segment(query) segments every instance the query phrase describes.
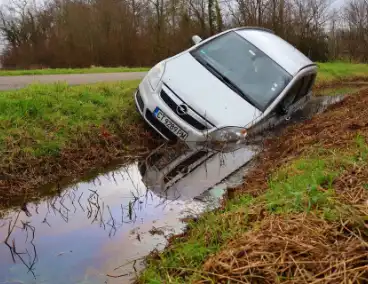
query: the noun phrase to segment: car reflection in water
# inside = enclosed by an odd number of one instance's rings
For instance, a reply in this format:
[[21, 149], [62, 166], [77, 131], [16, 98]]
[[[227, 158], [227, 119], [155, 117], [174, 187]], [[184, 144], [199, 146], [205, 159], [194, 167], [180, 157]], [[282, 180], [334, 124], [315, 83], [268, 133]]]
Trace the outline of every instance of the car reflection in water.
[[[140, 270], [144, 266], [131, 260], [141, 259], [151, 251], [165, 243], [165, 237], [173, 233], [180, 233], [183, 226], [179, 219], [199, 214], [209, 207], [216, 206], [216, 197], [214, 193], [222, 192], [217, 185], [214, 190], [206, 190], [212, 188], [234, 171], [251, 160], [256, 151], [251, 148], [244, 148], [224, 153], [203, 147], [173, 146], [163, 145], [151, 153], [137, 168], [137, 163], [130, 164], [99, 175], [93, 179], [73, 185], [62, 190], [59, 195], [52, 196], [35, 203], [26, 203], [21, 207], [5, 213], [0, 222], [0, 239], [5, 240], [0, 246], [0, 283], [51, 283], [55, 284], [72, 283], [110, 283], [129, 283], [134, 278], [137, 266]], [[125, 275], [124, 278], [115, 279], [105, 276], [112, 273], [114, 275]], [[165, 235], [152, 234], [151, 229], [159, 228]], [[240, 180], [244, 173], [240, 171]], [[149, 190], [155, 191], [153, 195]]]
[[189, 147], [184, 145], [168, 147], [162, 145], [150, 154], [145, 161], [139, 162], [139, 170], [142, 176], [142, 180], [145, 185], [157, 195], [168, 200], [177, 200], [175, 199], [188, 200], [199, 196], [204, 192], [220, 183], [235, 171], [250, 161], [256, 154], [259, 149], [254, 146], [248, 146], [225, 152], [227, 153], [217, 151], [203, 146], [199, 147]]

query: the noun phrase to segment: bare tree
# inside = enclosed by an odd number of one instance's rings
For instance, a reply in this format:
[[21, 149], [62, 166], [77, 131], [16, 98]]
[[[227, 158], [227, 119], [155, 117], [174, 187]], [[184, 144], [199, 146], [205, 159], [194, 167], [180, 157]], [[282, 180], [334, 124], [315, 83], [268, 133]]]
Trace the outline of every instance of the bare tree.
[[190, 46], [190, 37], [195, 34], [207, 37], [228, 28], [239, 26], [258, 26], [271, 29], [278, 35], [289, 41], [312, 59], [322, 61], [330, 59], [348, 58], [352, 60], [368, 61], [368, 52], [365, 48], [368, 42], [367, 34], [368, 28], [368, 5], [366, 0], [351, 0], [343, 7], [341, 12], [329, 10], [330, 0], [51, 0], [42, 5], [24, 0], [7, 0], [11, 2], [0, 7], [0, 34], [6, 40], [1, 59], [3, 65], [8, 68], [61, 67], [88, 67], [92, 65], [115, 66], [149, 66]]

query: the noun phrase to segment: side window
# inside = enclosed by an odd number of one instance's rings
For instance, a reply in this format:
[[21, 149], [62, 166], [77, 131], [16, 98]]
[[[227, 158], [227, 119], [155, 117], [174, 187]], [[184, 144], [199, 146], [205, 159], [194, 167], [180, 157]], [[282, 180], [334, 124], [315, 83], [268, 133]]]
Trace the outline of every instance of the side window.
[[287, 112], [289, 107], [301, 99], [308, 94], [310, 90], [313, 85], [316, 78], [316, 74], [313, 74], [305, 76], [294, 83], [294, 84], [288, 93], [284, 98], [280, 104], [279, 111], [283, 112]]
[[297, 96], [294, 101], [295, 102], [299, 101], [301, 99], [308, 94], [310, 90], [313, 85], [316, 78], [316, 74], [312, 74], [312, 75], [305, 76], [302, 80], [303, 80], [303, 85], [300, 90]]
[[289, 107], [292, 105], [300, 91], [303, 86], [303, 79], [301, 79], [294, 83], [294, 84], [287, 94], [285, 96], [281, 102], [279, 106], [281, 112], [287, 112]]

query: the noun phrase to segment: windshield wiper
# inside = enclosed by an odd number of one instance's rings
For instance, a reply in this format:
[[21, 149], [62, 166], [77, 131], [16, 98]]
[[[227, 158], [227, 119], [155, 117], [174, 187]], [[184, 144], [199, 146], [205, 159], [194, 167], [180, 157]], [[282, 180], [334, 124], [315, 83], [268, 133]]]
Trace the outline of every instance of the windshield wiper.
[[243, 91], [232, 82], [229, 78], [222, 74], [214, 67], [211, 64], [204, 60], [200, 58], [196, 57], [196, 59], [208, 69], [210, 69], [214, 75], [224, 83], [236, 93], [244, 99], [249, 103], [254, 106], [258, 108], [249, 98]]

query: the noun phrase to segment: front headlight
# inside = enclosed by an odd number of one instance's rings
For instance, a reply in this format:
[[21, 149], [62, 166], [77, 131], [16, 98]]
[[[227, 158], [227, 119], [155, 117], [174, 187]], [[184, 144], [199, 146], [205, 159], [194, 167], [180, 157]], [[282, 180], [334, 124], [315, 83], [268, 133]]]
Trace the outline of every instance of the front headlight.
[[217, 130], [211, 133], [210, 132], [209, 139], [210, 141], [223, 142], [227, 142], [232, 143], [244, 140], [247, 135], [247, 131], [245, 128], [237, 127], [226, 127]]
[[152, 89], [153, 90], [155, 91], [159, 86], [163, 75], [165, 70], [165, 62], [161, 62], [156, 65], [149, 71], [147, 75], [147, 79]]
[[217, 130], [209, 134], [205, 142], [206, 146], [214, 150], [225, 152], [236, 150], [245, 139], [247, 135], [247, 131], [245, 128], [237, 127], [226, 127]]

